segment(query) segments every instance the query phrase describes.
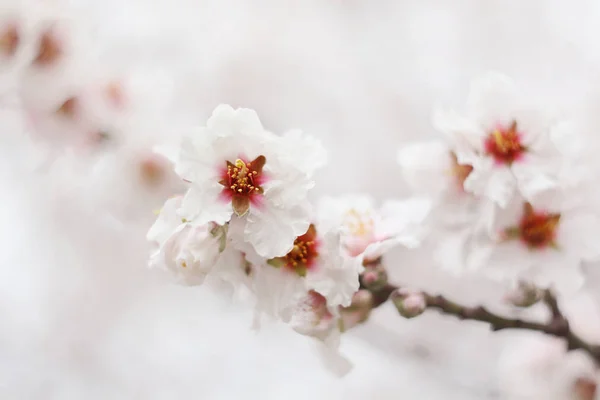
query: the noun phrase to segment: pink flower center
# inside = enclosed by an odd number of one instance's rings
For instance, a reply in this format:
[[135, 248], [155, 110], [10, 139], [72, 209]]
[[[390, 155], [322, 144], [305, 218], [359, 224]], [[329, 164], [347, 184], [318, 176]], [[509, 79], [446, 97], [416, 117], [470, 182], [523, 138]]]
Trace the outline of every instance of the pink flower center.
[[529, 249], [543, 249], [549, 247], [556, 247], [556, 237], [561, 215], [558, 213], [550, 213], [542, 211], [535, 211], [530, 203], [525, 203], [523, 216], [517, 227], [507, 228], [506, 233], [509, 238], [519, 238]]
[[251, 161], [248, 162], [240, 158], [234, 162], [226, 161], [226, 167], [223, 171], [219, 183], [224, 186], [222, 193], [225, 198], [231, 200], [233, 208], [238, 216], [243, 216], [248, 212], [251, 202], [255, 196], [262, 195], [264, 191], [261, 185], [265, 182], [262, 170], [266, 162], [266, 158], [262, 155]]
[[484, 143], [486, 153], [491, 156], [500, 164], [510, 165], [515, 161], [520, 159], [527, 149], [521, 142], [521, 135], [518, 131], [516, 121], [514, 121], [507, 129], [505, 128], [499, 127], [489, 134]]

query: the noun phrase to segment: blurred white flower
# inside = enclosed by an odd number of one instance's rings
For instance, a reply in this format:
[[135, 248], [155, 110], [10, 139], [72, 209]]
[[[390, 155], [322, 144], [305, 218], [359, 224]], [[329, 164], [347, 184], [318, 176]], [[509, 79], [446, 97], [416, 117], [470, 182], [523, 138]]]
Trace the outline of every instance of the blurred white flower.
[[509, 78], [498, 73], [489, 73], [473, 80], [467, 104], [466, 117], [456, 113], [439, 110], [435, 111], [434, 122], [436, 128], [447, 135], [459, 163], [472, 166], [472, 170], [464, 182], [464, 187], [467, 191], [490, 198], [501, 207], [506, 207], [518, 190], [527, 200], [539, 191], [553, 187], [556, 183], [556, 178], [561, 168], [561, 154], [553, 141], [551, 132], [554, 122], [539, 109], [534, 107]]
[[579, 289], [585, 281], [580, 267], [583, 261], [597, 261], [600, 257], [600, 249], [597, 245], [596, 238], [600, 232], [600, 221], [594, 195], [588, 190], [589, 186], [585, 185], [576, 190], [573, 186], [568, 191], [556, 189], [540, 192], [530, 203], [521, 197], [517, 197], [503, 210], [499, 210], [496, 224], [498, 235], [494, 243], [488, 246], [489, 259], [486, 265], [486, 273], [492, 277], [513, 279], [520, 278], [529, 280], [542, 287], [555, 286], [558, 290], [570, 292]]
[[386, 201], [381, 208], [377, 209], [374, 201], [370, 196], [357, 194], [335, 197], [328, 196], [321, 199], [318, 209], [319, 226], [327, 230], [342, 228], [342, 243], [351, 256], [363, 256], [365, 262], [375, 260], [397, 245], [403, 245], [412, 249], [419, 245], [424, 234], [423, 223], [430, 210], [431, 202], [424, 198], [413, 198], [405, 200]]
[[[314, 154], [324, 154], [318, 142], [309, 139], [303, 142], [297, 135], [279, 137], [265, 130], [255, 112], [248, 109], [234, 109], [226, 105], [221, 105], [215, 109], [206, 126], [184, 140], [179, 157], [176, 161], [176, 172], [191, 185], [183, 200], [182, 215], [198, 226], [212, 221], [218, 224], [224, 224], [234, 219], [240, 219], [243, 223], [234, 224], [229, 233], [234, 241], [250, 243], [259, 255], [265, 257], [283, 256], [291, 250], [295, 238], [303, 234], [309, 227], [310, 205], [306, 196], [314, 184], [311, 176], [315, 169], [323, 165], [324, 160]], [[285, 142], [292, 139], [296, 145]]]
[[147, 234], [147, 239], [155, 244], [157, 248], [151, 255], [149, 263], [151, 267], [166, 269], [174, 275], [179, 283], [190, 285], [197, 285], [202, 284], [207, 276], [214, 271], [216, 276], [222, 277], [226, 280], [231, 280], [232, 276], [242, 276], [242, 258], [239, 254], [236, 260], [236, 251], [230, 248], [226, 248], [226, 238], [224, 230], [220, 227], [210, 223], [203, 226], [191, 226], [177, 214], [182, 198], [178, 196], [170, 199], [166, 202], [157, 219]]
[[[503, 334], [506, 341], [498, 363], [499, 381], [503, 393], [507, 399], [587, 400], [595, 400], [599, 375], [592, 359], [586, 353], [569, 351], [564, 340], [536, 333], [517, 331], [508, 331]], [[597, 304], [589, 293], [581, 292], [577, 295], [561, 302], [561, 309], [569, 321], [571, 329], [584, 340], [595, 343], [600, 334]], [[542, 312], [546, 309], [530, 310], [535, 315], [536, 311]]]
[[465, 191], [463, 187], [465, 180], [471, 175], [473, 168], [468, 164], [460, 164], [455, 154], [447, 144], [439, 140], [407, 144], [398, 151], [398, 161], [404, 178], [415, 195], [429, 199], [432, 204], [432, 209], [425, 222], [428, 238], [434, 245], [434, 259], [443, 268], [456, 273], [462, 272], [466, 269], [474, 269], [480, 265], [479, 238], [486, 238], [494, 219], [494, 205], [490, 200]]
[[564, 340], [546, 336], [528, 336], [512, 337], [507, 345], [499, 360], [499, 379], [502, 391], [507, 399], [582, 400], [595, 400], [597, 375], [596, 377], [593, 364], [584, 354], [573, 352], [567, 352]]

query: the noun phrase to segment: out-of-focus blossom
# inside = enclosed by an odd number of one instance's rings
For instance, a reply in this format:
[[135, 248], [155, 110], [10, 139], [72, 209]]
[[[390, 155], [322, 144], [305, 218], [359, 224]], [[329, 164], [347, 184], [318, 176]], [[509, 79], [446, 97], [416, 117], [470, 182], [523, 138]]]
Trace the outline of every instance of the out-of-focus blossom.
[[478, 240], [487, 238], [494, 218], [494, 204], [486, 198], [473, 195], [464, 190], [464, 183], [472, 172], [472, 166], [468, 164], [460, 164], [456, 155], [448, 144], [438, 140], [413, 143], [402, 147], [398, 154], [398, 160], [404, 178], [415, 195], [429, 199], [433, 205], [426, 221], [427, 237], [434, 245], [434, 260], [444, 269], [457, 273], [476, 268], [481, 264]]
[[[582, 352], [567, 351], [567, 346], [565, 340], [535, 333], [514, 331], [505, 333], [504, 347], [498, 365], [498, 374], [501, 392], [509, 399], [589, 400], [595, 400], [599, 375], [592, 359]], [[565, 303], [561, 303], [562, 310], [569, 320], [571, 329], [586, 341], [596, 342], [600, 332], [597, 306], [592, 297], [582, 293]], [[541, 308], [537, 311], [547, 311]]]
[[599, 233], [600, 223], [594, 199], [587, 186], [583, 186], [576, 190], [572, 187], [569, 191], [554, 189], [541, 192], [530, 202], [517, 197], [503, 210], [499, 210], [496, 223], [498, 237], [487, 246], [482, 244], [482, 252], [488, 251], [489, 255], [483, 272], [494, 278], [507, 279], [526, 279], [542, 287], [555, 286], [558, 290], [571, 292], [580, 288], [585, 283], [580, 264], [585, 261], [597, 261], [600, 256], [600, 251], [595, 240]]
[[386, 201], [380, 209], [376, 209], [374, 200], [366, 195], [348, 195], [337, 197], [326, 197], [321, 200], [318, 209], [319, 220], [323, 226], [329, 229], [340, 226], [342, 230], [342, 241], [349, 254], [353, 256], [362, 255], [366, 263], [376, 260], [389, 250], [398, 245], [403, 245], [409, 248], [413, 248], [419, 245], [424, 234], [423, 223], [430, 210], [431, 202], [424, 198], [413, 198], [405, 200]]
[[550, 116], [545, 115], [540, 107], [535, 107], [525, 94], [521, 92], [509, 78], [498, 73], [492, 72], [475, 79], [472, 84], [467, 104], [465, 117], [456, 113], [438, 110], [434, 117], [434, 123], [439, 130], [447, 135], [451, 147], [460, 165], [469, 165], [472, 169], [463, 184], [466, 191], [489, 198], [501, 207], [506, 207], [517, 191], [528, 200], [539, 191], [554, 187], [561, 168], [561, 154], [552, 138], [552, 129], [555, 122]]

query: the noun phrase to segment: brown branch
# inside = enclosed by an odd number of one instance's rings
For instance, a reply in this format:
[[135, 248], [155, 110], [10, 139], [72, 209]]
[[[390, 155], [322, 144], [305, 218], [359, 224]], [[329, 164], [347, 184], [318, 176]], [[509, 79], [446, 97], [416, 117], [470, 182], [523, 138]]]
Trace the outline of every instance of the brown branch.
[[[504, 317], [491, 312], [482, 306], [468, 307], [451, 301], [440, 295], [434, 296], [420, 291], [425, 300], [426, 308], [435, 309], [445, 314], [457, 317], [462, 320], [470, 320], [483, 322], [489, 324], [492, 331], [497, 331], [509, 329], [519, 329], [535, 331], [566, 340], [568, 350], [581, 350], [585, 352], [600, 366], [600, 346], [588, 343], [573, 332], [566, 317], [560, 311], [556, 297], [550, 290], [545, 290], [542, 300], [551, 312], [551, 317], [548, 323], [541, 323], [512, 318]], [[374, 308], [386, 302], [394, 292], [400, 288], [393, 285], [387, 284], [377, 290], [370, 290], [374, 298]]]

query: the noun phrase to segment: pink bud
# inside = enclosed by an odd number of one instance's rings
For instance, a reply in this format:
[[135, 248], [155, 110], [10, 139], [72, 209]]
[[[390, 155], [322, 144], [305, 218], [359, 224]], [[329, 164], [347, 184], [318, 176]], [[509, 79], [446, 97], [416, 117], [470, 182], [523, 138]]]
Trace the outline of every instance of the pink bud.
[[425, 311], [427, 304], [425, 297], [423, 293], [402, 288], [395, 291], [391, 296], [392, 301], [401, 315], [406, 318], [413, 318], [420, 315]]
[[365, 285], [371, 285], [375, 283], [378, 279], [378, 274], [374, 271], [368, 271], [363, 274], [363, 281]]
[[369, 307], [372, 305], [373, 297], [372, 293], [370, 291], [366, 290], [362, 289], [364, 290], [360, 290], [353, 295], [351, 308], [352, 307], [358, 307], [362, 308], [365, 307]]

